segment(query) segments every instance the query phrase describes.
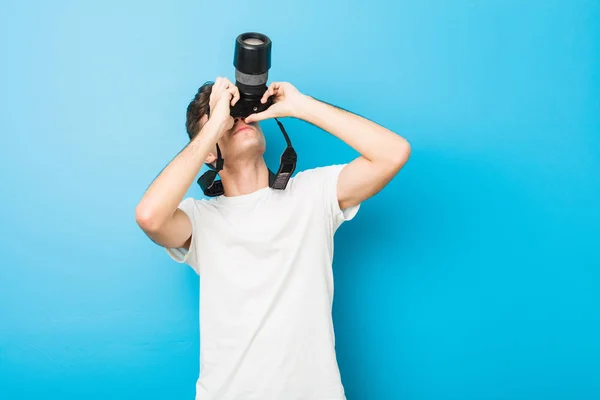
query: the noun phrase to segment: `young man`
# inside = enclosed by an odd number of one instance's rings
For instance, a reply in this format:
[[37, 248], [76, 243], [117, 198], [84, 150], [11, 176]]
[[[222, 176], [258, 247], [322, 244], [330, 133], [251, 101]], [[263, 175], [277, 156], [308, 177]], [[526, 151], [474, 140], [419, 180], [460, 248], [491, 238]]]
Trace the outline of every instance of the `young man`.
[[[410, 147], [405, 139], [375, 123], [300, 93], [291, 83], [271, 83], [261, 101], [273, 96], [274, 104], [265, 111], [235, 121], [230, 115], [230, 108], [240, 99], [237, 87], [229, 79], [218, 77], [214, 83], [202, 86], [188, 108], [186, 127], [191, 141], [166, 167], [149, 187], [136, 209], [136, 222], [154, 242], [163, 247], [174, 260], [190, 265], [200, 277], [200, 375], [196, 385], [196, 400], [341, 400], [346, 398], [336, 359], [331, 311], [333, 296], [332, 264], [334, 235], [338, 227], [355, 216], [362, 202], [379, 192], [399, 171], [409, 158]], [[264, 160], [265, 139], [257, 121], [280, 117], [295, 117], [306, 121], [337, 137], [360, 153], [359, 157], [346, 164], [321, 167], [300, 172], [290, 179], [284, 191], [269, 188], [269, 172]], [[204, 163], [214, 163], [217, 141], [224, 160], [224, 167], [220, 174], [225, 194], [205, 199], [183, 198]], [[210, 106], [210, 119], [205, 113]]]

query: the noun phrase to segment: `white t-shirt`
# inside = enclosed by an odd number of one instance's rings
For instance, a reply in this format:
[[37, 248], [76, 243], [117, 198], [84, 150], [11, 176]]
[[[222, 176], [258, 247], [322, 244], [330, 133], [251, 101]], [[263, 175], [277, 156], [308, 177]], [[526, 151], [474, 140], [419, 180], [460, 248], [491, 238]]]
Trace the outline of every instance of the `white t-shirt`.
[[191, 219], [193, 230], [190, 250], [167, 248], [167, 252], [176, 261], [190, 265], [199, 275], [200, 289], [200, 373], [196, 385], [196, 400], [345, 400], [345, 395], [336, 358], [334, 333], [331, 314], [334, 288], [332, 269], [334, 234], [341, 224], [355, 216], [360, 204], [341, 211], [337, 198], [337, 179], [344, 164], [304, 170], [291, 178], [285, 190], [275, 190], [267, 187], [246, 195], [231, 197], [222, 196], [199, 200], [187, 197], [179, 206]]

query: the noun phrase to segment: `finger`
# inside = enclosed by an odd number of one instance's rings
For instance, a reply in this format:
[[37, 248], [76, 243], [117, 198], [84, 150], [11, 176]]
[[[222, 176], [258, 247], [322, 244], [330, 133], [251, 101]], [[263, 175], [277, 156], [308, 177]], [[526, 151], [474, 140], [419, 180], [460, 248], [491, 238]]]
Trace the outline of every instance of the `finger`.
[[[221, 87], [220, 88], [221, 91], [230, 91], [231, 88], [235, 86], [226, 78], [225, 77], [221, 77], [220, 82]], [[233, 92], [232, 95], [233, 97]]]
[[228, 89], [228, 90], [232, 95], [231, 104], [232, 106], [235, 105], [240, 98], [240, 95], [239, 90], [237, 86], [234, 86]]
[[235, 86], [228, 78], [224, 77], [222, 79], [224, 83], [227, 87], [231, 87]]
[[216, 77], [214, 81], [211, 89], [211, 93], [210, 96], [213, 97], [213, 96], [216, 92], [219, 86], [219, 77]]
[[278, 93], [279, 85], [277, 82], [273, 82], [270, 88], [270, 96], [274, 96], [276, 97]]
[[219, 77], [219, 84], [218, 91], [221, 92], [229, 89], [232, 85], [227, 78], [223, 77]]
[[270, 96], [272, 95], [273, 87], [273, 83], [271, 83], [267, 89], [263, 94], [263, 95], [261, 99], [261, 103], [265, 103]]
[[229, 88], [225, 89], [224, 88], [223, 97], [223, 98], [227, 99], [228, 103], [229, 102], [233, 99], [234, 96], [233, 89]]
[[263, 96], [261, 99], [261, 103], [266, 103], [266, 102], [270, 96], [272, 96], [276, 94], [276, 83], [271, 83], [268, 88], [263, 95]]
[[265, 110], [265, 111], [257, 113], [251, 114], [244, 119], [244, 123], [249, 123], [256, 122], [272, 118], [271, 112], [269, 110]]
[[218, 96], [220, 91], [221, 79], [220, 77], [216, 77], [211, 90], [210, 98], [209, 102], [212, 103], [213, 103]]
[[258, 122], [260, 120], [261, 116], [262, 113], [259, 113], [255, 114], [251, 114], [244, 118], [244, 123], [249, 124], [254, 122]]

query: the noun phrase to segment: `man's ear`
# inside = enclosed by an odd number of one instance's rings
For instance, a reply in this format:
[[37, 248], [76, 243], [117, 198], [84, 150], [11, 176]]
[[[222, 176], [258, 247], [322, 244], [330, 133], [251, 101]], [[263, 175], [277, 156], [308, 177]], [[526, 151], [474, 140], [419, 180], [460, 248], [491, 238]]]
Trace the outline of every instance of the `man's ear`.
[[205, 159], [205, 163], [208, 164], [213, 165], [214, 167], [214, 163], [217, 159], [216, 155], [212, 152], [209, 152], [206, 158]]

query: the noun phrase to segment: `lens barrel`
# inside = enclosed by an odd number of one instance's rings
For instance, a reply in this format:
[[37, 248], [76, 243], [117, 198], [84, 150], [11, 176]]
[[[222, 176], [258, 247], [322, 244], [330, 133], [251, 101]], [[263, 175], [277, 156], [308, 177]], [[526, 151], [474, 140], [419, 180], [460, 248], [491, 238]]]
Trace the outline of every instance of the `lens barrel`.
[[236, 73], [240, 74], [244, 80], [239, 82], [247, 85], [251, 85], [255, 83], [262, 84], [266, 83], [266, 77], [261, 80], [261, 75], [267, 75], [271, 65], [271, 53], [272, 43], [269, 37], [263, 34], [255, 32], [248, 32], [239, 35], [236, 40], [233, 64], [236, 69]]

